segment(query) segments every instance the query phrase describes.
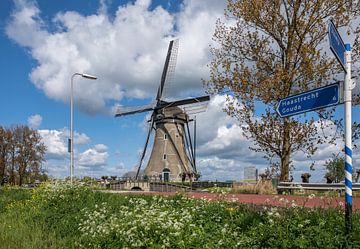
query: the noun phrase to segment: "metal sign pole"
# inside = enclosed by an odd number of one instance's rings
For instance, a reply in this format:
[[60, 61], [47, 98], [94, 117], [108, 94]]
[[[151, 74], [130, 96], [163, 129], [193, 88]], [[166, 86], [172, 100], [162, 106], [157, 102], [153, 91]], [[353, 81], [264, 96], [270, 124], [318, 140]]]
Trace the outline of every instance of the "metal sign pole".
[[345, 72], [344, 91], [344, 102], [345, 134], [345, 201], [345, 220], [346, 234], [349, 235], [352, 230], [352, 123], [351, 119], [352, 103], [352, 90], [355, 86], [351, 79], [351, 48], [350, 44], [344, 44], [344, 43], [334, 24], [330, 19], [328, 27], [328, 34], [329, 38], [330, 48], [341, 65]]
[[344, 104], [345, 112], [344, 116], [345, 120], [345, 221], [346, 233], [349, 235], [352, 229], [352, 122], [351, 118], [352, 104], [352, 93], [351, 70], [351, 49], [350, 44], [345, 44], [346, 53], [345, 51], [346, 68], [344, 88]]

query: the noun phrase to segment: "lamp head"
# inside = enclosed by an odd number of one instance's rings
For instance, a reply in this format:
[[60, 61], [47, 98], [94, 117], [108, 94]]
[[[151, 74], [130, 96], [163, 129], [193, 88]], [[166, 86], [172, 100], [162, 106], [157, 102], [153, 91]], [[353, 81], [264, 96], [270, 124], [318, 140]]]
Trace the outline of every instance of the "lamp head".
[[83, 74], [80, 75], [83, 77], [89, 79], [95, 80], [98, 78], [95, 76], [91, 75], [83, 73]]

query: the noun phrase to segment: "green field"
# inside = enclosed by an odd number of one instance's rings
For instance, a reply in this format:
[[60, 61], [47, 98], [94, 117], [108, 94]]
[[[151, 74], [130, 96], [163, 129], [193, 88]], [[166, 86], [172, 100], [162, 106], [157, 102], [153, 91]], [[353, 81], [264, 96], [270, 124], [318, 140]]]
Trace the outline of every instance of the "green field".
[[299, 207], [287, 208], [243, 206], [233, 202], [197, 200], [178, 195], [173, 197], [130, 195], [118, 195], [95, 192], [91, 189], [83, 186], [60, 183], [44, 184], [33, 190], [28, 190], [12, 188], [0, 188], [0, 248], [8, 249], [25, 248], [360, 248], [360, 213], [354, 213], [353, 219], [354, 227], [352, 235], [348, 237], [344, 235], [344, 216], [343, 211], [336, 209], [318, 209], [312, 210]]

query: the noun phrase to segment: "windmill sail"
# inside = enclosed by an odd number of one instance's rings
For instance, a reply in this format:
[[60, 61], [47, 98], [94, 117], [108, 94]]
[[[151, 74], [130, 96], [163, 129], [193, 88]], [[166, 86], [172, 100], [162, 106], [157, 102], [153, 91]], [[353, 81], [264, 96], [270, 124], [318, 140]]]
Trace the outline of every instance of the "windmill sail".
[[161, 99], [163, 100], [167, 98], [165, 97], [169, 97], [171, 87], [174, 81], [173, 80], [174, 78], [177, 61], [178, 52], [179, 44], [179, 39], [175, 40], [174, 41], [172, 48], [171, 54], [168, 67], [166, 76], [162, 91]]
[[193, 98], [179, 100], [168, 102], [163, 102], [158, 106], [155, 107], [155, 109], [170, 107], [179, 106], [183, 106], [188, 105], [195, 104], [203, 102], [206, 102], [210, 100], [210, 98], [207, 94], [206, 96], [197, 97]]
[[160, 84], [157, 95], [156, 100], [160, 101], [162, 98], [164, 90], [166, 84], [169, 84], [174, 74], [176, 65], [179, 41], [178, 39], [176, 40], [170, 41], [166, 58], [163, 70]]
[[191, 116], [192, 115], [193, 115], [204, 112], [206, 111], [208, 106], [208, 102], [206, 101], [202, 102], [196, 103], [185, 105], [180, 105], [179, 108], [180, 108], [186, 113]]
[[128, 115], [145, 112], [152, 111], [154, 110], [154, 105], [145, 105], [147, 106], [143, 106], [137, 107], [139, 106], [129, 107], [118, 107], [115, 112], [115, 117], [123, 116]]
[[135, 179], [137, 180], [139, 175], [140, 170], [142, 165], [143, 160], [145, 156], [148, 144], [152, 129], [153, 129], [154, 122], [154, 118], [152, 116], [148, 131], [146, 141], [144, 147], [144, 148], [141, 155], [140, 160], [137, 171]]

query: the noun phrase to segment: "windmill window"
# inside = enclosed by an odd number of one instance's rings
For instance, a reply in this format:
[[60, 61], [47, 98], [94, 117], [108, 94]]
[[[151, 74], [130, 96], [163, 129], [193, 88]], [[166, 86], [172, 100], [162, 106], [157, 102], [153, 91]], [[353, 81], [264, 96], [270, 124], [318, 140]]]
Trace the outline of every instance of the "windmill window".
[[164, 134], [164, 140], [167, 140], [167, 134]]
[[165, 153], [163, 156], [164, 161], [165, 159], [166, 161], [167, 156]]

